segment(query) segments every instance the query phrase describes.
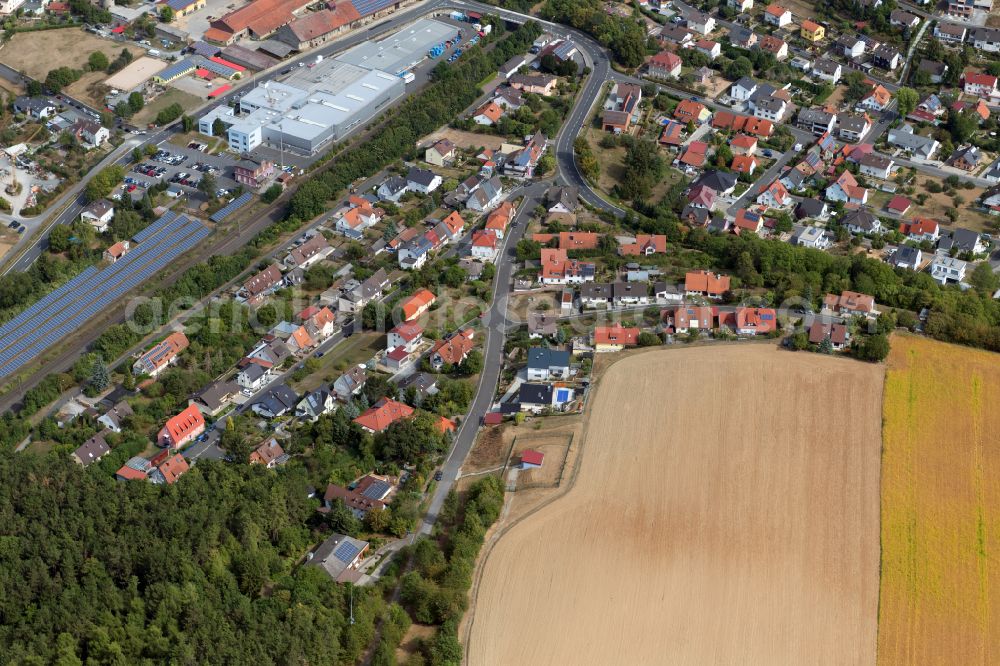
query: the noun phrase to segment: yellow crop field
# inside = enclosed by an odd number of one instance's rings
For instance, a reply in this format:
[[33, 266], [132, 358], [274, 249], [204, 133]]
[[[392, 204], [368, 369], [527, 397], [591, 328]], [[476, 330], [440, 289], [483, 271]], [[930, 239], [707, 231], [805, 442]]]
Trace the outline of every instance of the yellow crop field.
[[1000, 594], [994, 586], [1000, 583], [1000, 427], [1000, 355], [914, 337], [893, 338], [885, 386], [883, 428], [880, 615], [879, 620], [878, 661], [880, 665], [920, 664], [986, 665], [1000, 663]]

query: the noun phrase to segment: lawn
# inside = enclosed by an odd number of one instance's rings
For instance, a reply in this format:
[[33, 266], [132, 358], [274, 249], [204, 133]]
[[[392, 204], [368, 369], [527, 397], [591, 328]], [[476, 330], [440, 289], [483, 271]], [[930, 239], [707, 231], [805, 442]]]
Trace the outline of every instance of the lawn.
[[1000, 355], [910, 336], [893, 336], [884, 393], [883, 426], [880, 622], [878, 654], [880, 664], [996, 664], [1000, 642], [1000, 616], [993, 607], [999, 596], [991, 591], [991, 581], [1000, 574], [1000, 563], [995, 554], [1000, 546], [1000, 482], [1000, 433], [993, 424], [995, 408], [1000, 402]]
[[193, 95], [171, 87], [167, 87], [165, 92], [146, 104], [144, 108], [131, 119], [133, 123], [140, 126], [154, 122], [156, 117], [159, 112], [174, 103], [179, 103], [187, 113], [203, 104], [203, 100]]
[[375, 332], [361, 332], [356, 333], [345, 341], [341, 342], [319, 359], [315, 371], [300, 382], [295, 384], [295, 388], [301, 393], [314, 390], [325, 384], [331, 383], [350, 366], [365, 363], [384, 347], [385, 335]]

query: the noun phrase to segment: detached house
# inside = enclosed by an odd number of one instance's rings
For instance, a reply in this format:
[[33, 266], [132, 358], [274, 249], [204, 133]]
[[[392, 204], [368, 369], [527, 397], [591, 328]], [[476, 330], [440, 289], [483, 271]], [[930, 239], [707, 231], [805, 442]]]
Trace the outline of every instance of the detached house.
[[664, 51], [654, 56], [648, 61], [647, 68], [647, 74], [651, 77], [660, 79], [677, 78], [681, 75], [682, 63], [681, 58], [671, 51]]
[[541, 252], [541, 264], [538, 279], [540, 283], [550, 285], [577, 284], [593, 281], [596, 271], [595, 263], [585, 262], [569, 258], [565, 249], [543, 248]]
[[244, 283], [239, 293], [247, 303], [252, 306], [257, 306], [264, 302], [266, 297], [284, 281], [281, 273], [277, 266], [272, 264], [249, 279]]
[[407, 405], [387, 397], [383, 397], [367, 410], [353, 420], [363, 429], [373, 434], [383, 432], [393, 423], [399, 420], [407, 418], [413, 415], [414, 409]]
[[788, 57], [788, 46], [785, 41], [772, 35], [766, 35], [758, 42], [758, 48], [775, 56], [776, 59], [780, 61]]
[[838, 134], [841, 139], [851, 143], [855, 143], [860, 142], [865, 135], [869, 132], [872, 126], [871, 118], [865, 113], [859, 114], [845, 114], [838, 117]]
[[730, 277], [722, 274], [715, 274], [704, 270], [699, 271], [691, 271], [685, 274], [685, 294], [688, 296], [702, 296], [715, 299], [721, 298], [730, 288]]
[[817, 58], [812, 68], [812, 74], [817, 77], [832, 84], [836, 84], [839, 80], [842, 74], [842, 66], [838, 63], [826, 58]]
[[796, 127], [808, 131], [817, 136], [825, 134], [832, 131], [837, 122], [837, 114], [823, 109], [802, 108], [799, 112], [796, 122]]
[[642, 95], [641, 86], [633, 84], [615, 83], [603, 105], [604, 112], [602, 116], [602, 128], [606, 131], [611, 131], [617, 133], [627, 132], [633, 122], [638, 120]]
[[756, 199], [756, 202], [769, 208], [781, 208], [791, 203], [791, 199], [787, 190], [780, 180], [776, 179], [761, 192]]
[[825, 189], [825, 196], [828, 201], [840, 201], [860, 205], [867, 202], [868, 194], [867, 189], [860, 186], [854, 176], [850, 171], [845, 170], [835, 181]]
[[822, 344], [824, 340], [829, 340], [833, 350], [840, 350], [844, 349], [849, 341], [850, 337], [847, 327], [843, 324], [837, 323], [825, 323], [817, 318], [810, 327], [809, 334], [809, 343], [817, 345]]
[[489, 101], [474, 112], [472, 119], [477, 124], [485, 126], [491, 126], [496, 124], [504, 114], [503, 109], [493, 101]]
[[963, 91], [968, 94], [988, 99], [1000, 95], [997, 89], [997, 77], [989, 74], [973, 72], [965, 72], [962, 77]]
[[80, 219], [91, 224], [98, 233], [105, 233], [108, 229], [111, 222], [114, 216], [114, 207], [112, 203], [106, 199], [100, 199], [87, 205], [81, 213]]
[[853, 234], [881, 234], [884, 230], [882, 226], [881, 221], [866, 208], [859, 208], [859, 209], [848, 213], [842, 218], [841, 223]]
[[446, 365], [456, 366], [463, 362], [474, 346], [474, 332], [472, 328], [467, 328], [443, 340], [438, 341], [432, 349], [430, 358], [431, 366], [438, 371]]
[[968, 262], [940, 253], [936, 254], [930, 266], [930, 271], [931, 277], [943, 285], [950, 283], [959, 283], [965, 281], [968, 266]]
[[411, 191], [427, 194], [431, 193], [441, 185], [442, 177], [429, 170], [412, 167], [408, 170], [407, 179], [407, 188]]
[[527, 377], [528, 381], [567, 379], [570, 375], [570, 353], [566, 351], [535, 347], [531, 347], [528, 352]]
[[640, 328], [624, 327], [620, 324], [615, 324], [611, 326], [596, 326], [593, 335], [594, 352], [600, 353], [620, 351], [626, 347], [632, 347], [637, 346]]
[[205, 420], [201, 413], [195, 405], [190, 405], [175, 416], [167, 420], [164, 426], [157, 435], [157, 445], [166, 448], [179, 449], [203, 433], [205, 429]]
[[861, 109], [880, 112], [886, 109], [890, 104], [892, 97], [891, 93], [879, 83], [861, 99], [857, 106]]
[[825, 27], [809, 19], [802, 20], [800, 27], [800, 36], [807, 41], [813, 43], [821, 41], [825, 36]]
[[179, 354], [189, 346], [189, 342], [184, 332], [173, 332], [162, 341], [155, 345], [136, 360], [132, 367], [132, 371], [134, 376], [147, 375], [154, 378], [178, 359]]
[[776, 4], [767, 5], [764, 15], [765, 22], [782, 28], [792, 22], [792, 13], [787, 9]]
[[930, 160], [941, 144], [931, 137], [916, 134], [912, 125], [904, 123], [900, 128], [890, 128], [887, 138], [889, 144], [895, 147], [900, 148], [910, 154], [914, 159], [925, 160]]
[[920, 218], [910, 222], [902, 222], [899, 227], [899, 232], [911, 240], [918, 242], [926, 241], [937, 242], [940, 236], [940, 230], [938, 222], [934, 220], [926, 218]]
[[846, 317], [861, 316], [868, 318], [876, 318], [880, 313], [876, 310], [874, 297], [869, 295], [851, 291], [843, 291], [839, 296], [835, 294], [827, 294], [823, 299], [823, 310]]
[[450, 164], [454, 161], [456, 154], [456, 147], [454, 143], [447, 139], [440, 139], [425, 150], [425, 161], [433, 165], [442, 167]]
[[861, 158], [859, 162], [859, 171], [863, 174], [883, 180], [889, 179], [895, 162], [891, 159], [876, 153], [868, 153]]

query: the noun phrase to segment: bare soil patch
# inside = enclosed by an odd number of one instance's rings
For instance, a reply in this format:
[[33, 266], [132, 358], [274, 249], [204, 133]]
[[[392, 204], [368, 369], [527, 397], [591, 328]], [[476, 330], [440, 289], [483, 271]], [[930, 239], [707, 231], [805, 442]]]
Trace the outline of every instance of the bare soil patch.
[[458, 148], [488, 148], [498, 150], [504, 141], [502, 137], [459, 130], [445, 127], [429, 135], [419, 142], [420, 147], [427, 147], [443, 138], [450, 139]]
[[[121, 52], [122, 44], [100, 38], [79, 28], [71, 28], [15, 34], [0, 50], [0, 62], [20, 71], [35, 79], [44, 80], [48, 72], [61, 66], [83, 70], [90, 54], [95, 51], [103, 52], [111, 61]], [[134, 46], [131, 50], [137, 55], [138, 48]]]
[[576, 475], [567, 493], [513, 524], [487, 554], [475, 602], [468, 652], [470, 664], [836, 664], [875, 664], [878, 591], [879, 475], [882, 368], [842, 359], [781, 352], [768, 344], [655, 351], [622, 358], [602, 376], [591, 404]]

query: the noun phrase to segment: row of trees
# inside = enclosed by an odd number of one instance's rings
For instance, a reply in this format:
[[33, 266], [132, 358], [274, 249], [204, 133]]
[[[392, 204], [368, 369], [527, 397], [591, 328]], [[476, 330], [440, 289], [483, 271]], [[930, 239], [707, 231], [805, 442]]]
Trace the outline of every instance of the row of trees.
[[547, 0], [541, 10], [541, 17], [547, 20], [568, 25], [592, 35], [610, 50], [615, 62], [627, 68], [635, 68], [643, 63], [647, 54], [647, 39], [644, 25], [631, 16], [624, 17], [609, 13], [605, 10], [604, 3], [597, 0]]

